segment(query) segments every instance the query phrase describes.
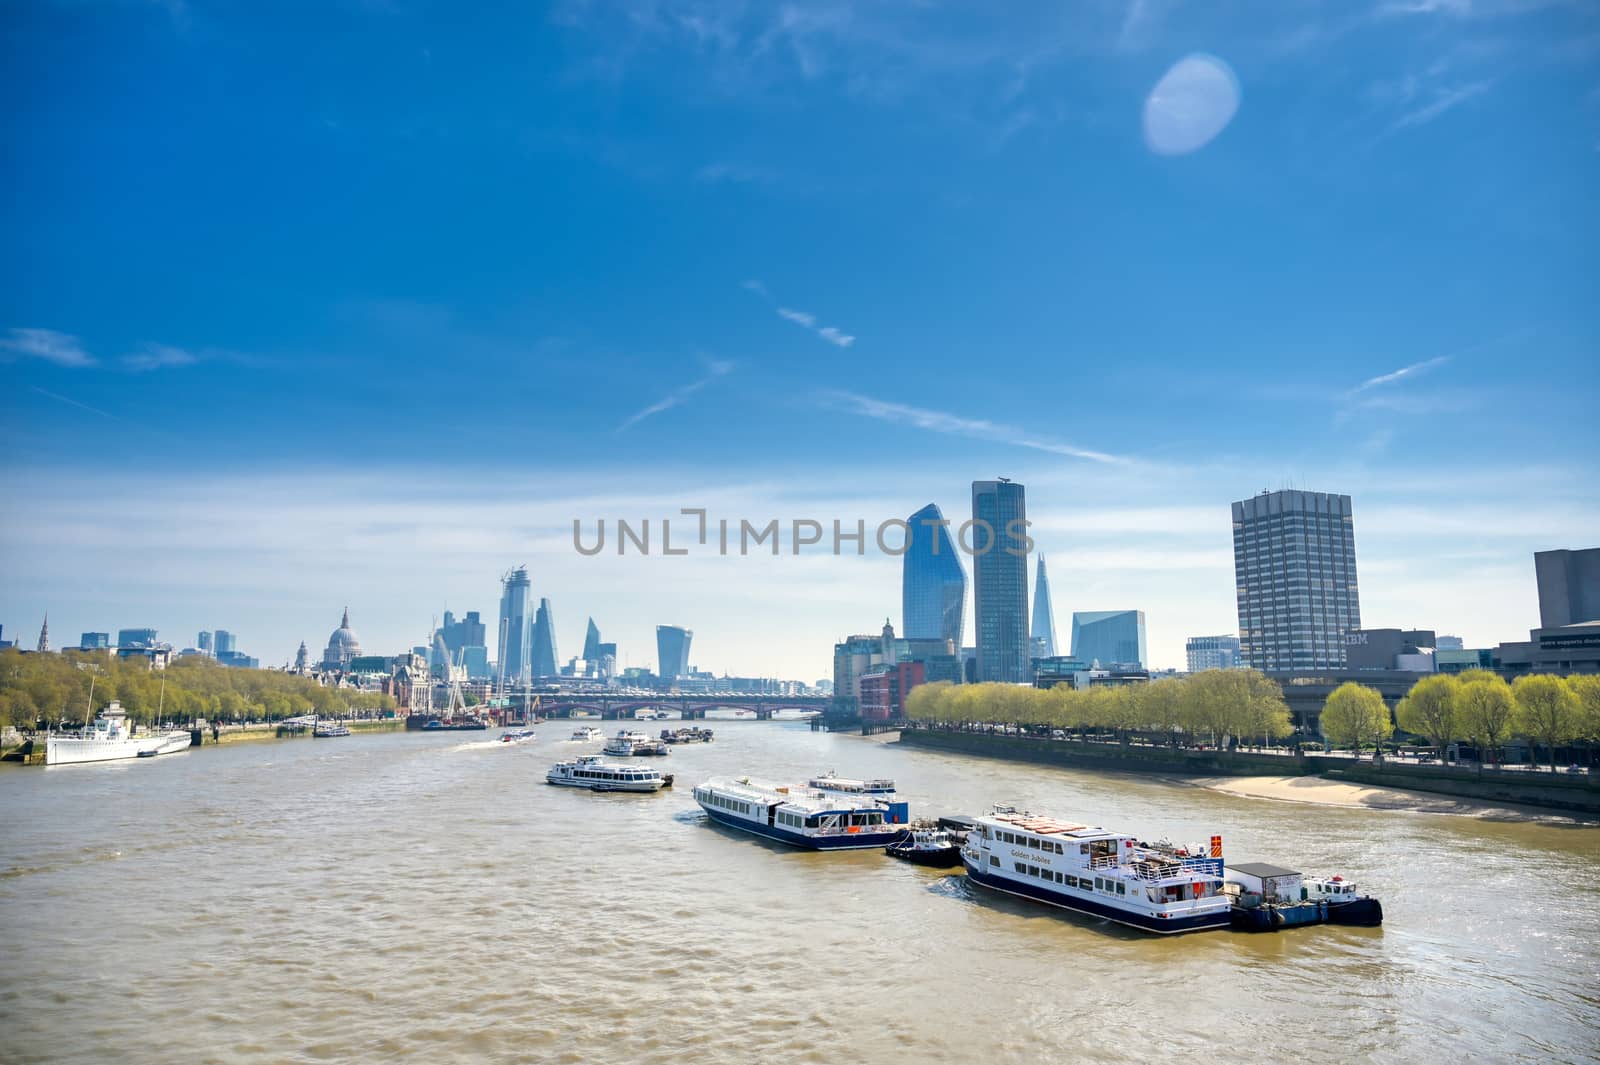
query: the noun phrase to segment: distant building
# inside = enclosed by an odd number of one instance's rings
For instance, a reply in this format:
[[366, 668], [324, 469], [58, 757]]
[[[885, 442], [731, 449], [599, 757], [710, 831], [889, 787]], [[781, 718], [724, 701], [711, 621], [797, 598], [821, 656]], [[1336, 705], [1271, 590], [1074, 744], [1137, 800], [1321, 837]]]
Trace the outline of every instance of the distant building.
[[884, 642], [881, 634], [851, 636], [836, 644], [834, 649], [833, 686], [834, 709], [841, 713], [858, 712], [860, 708], [858, 679], [885, 661]]
[[1600, 547], [1581, 550], [1560, 549], [1535, 553], [1535, 567], [1540, 609], [1540, 626], [1545, 629], [1576, 625], [1600, 624]]
[[1434, 649], [1435, 635], [1431, 630], [1357, 629], [1346, 635], [1346, 670], [1390, 670], [1402, 672], [1429, 673], [1435, 670]]
[[343, 613], [340, 625], [330, 636], [323, 658], [322, 665], [327, 669], [344, 671], [349, 669], [351, 661], [362, 656], [362, 649], [358, 638], [350, 627], [347, 606]]
[[1046, 570], [1045, 557], [1041, 554], [1037, 559], [1032, 621], [1030, 635], [1031, 644], [1030, 658], [1048, 658], [1056, 655], [1056, 638], [1052, 603]]
[[219, 660], [225, 655], [237, 653], [237, 639], [236, 635], [226, 630], [216, 630], [214, 636], [214, 651]]
[[145, 646], [119, 646], [116, 650], [117, 658], [127, 660], [143, 660], [151, 671], [164, 670], [170, 662], [172, 655], [171, 645], [153, 643]]
[[215, 660], [222, 665], [234, 668], [248, 668], [252, 669], [259, 668], [259, 659], [236, 651], [218, 653]]
[[80, 637], [79, 647], [83, 650], [105, 650], [110, 649], [112, 645], [109, 633], [97, 632], [83, 632]]
[[213, 633], [210, 631], [199, 631], [197, 638], [197, 649], [203, 653], [210, 654], [213, 652]]
[[603, 678], [610, 678], [617, 675], [617, 646], [615, 642], [600, 642], [598, 646], [598, 656], [596, 664], [596, 675]]
[[119, 630], [117, 640], [117, 648], [149, 648], [154, 647], [159, 643], [157, 630], [152, 628], [131, 628]]
[[906, 697], [912, 689], [925, 682], [924, 663], [912, 661], [879, 667], [859, 677], [860, 704], [859, 713], [862, 720], [884, 720], [904, 718]]
[[462, 648], [460, 654], [460, 665], [469, 680], [478, 681], [491, 680], [493, 676], [488, 659], [486, 647], [479, 645], [469, 645]]
[[1269, 492], [1232, 504], [1234, 553], [1241, 653], [1246, 665], [1260, 670], [1291, 671], [1337, 668], [1344, 664], [1345, 634], [1361, 627], [1351, 502], [1349, 496], [1292, 490]]
[[1135, 610], [1073, 612], [1071, 658], [1109, 668], [1116, 665], [1130, 665], [1141, 669], [1147, 662], [1144, 612]]
[[48, 614], [44, 616], [43, 622], [36, 646], [36, 653], [43, 654], [50, 652], [50, 646], [48, 632]]
[[977, 657], [976, 678], [981, 682], [1021, 683], [1027, 680], [1029, 653], [1025, 486], [1007, 479], [972, 482], [972, 538]]
[[1476, 649], [1452, 648], [1439, 647], [1435, 649], [1434, 660], [1435, 671], [1442, 673], [1458, 673], [1470, 670], [1493, 670], [1495, 666], [1495, 651], [1488, 648]]
[[502, 594], [499, 613], [498, 654], [497, 660], [501, 677], [506, 684], [522, 685], [532, 678], [530, 670], [533, 615], [531, 604], [531, 586], [526, 567], [520, 566], [505, 573], [502, 579]]
[[296, 673], [305, 673], [309, 671], [309, 652], [306, 643], [302, 640], [299, 645], [296, 655], [293, 668]]
[[1435, 645], [1436, 651], [1451, 650], [1459, 650], [1464, 649], [1464, 642], [1462, 638], [1457, 636], [1443, 635], [1437, 635]]
[[[8, 641], [1, 638], [0, 639], [0, 649], [9, 649], [15, 647], [15, 641]], [[0, 636], [3, 637], [3, 625], [0, 625]]]
[[1194, 673], [1212, 669], [1233, 669], [1241, 666], [1239, 637], [1231, 635], [1190, 637], [1186, 642], [1187, 672]]
[[656, 630], [658, 657], [658, 676], [666, 683], [690, 673], [689, 658], [693, 632], [682, 627], [669, 625], [657, 625]]
[[1090, 668], [1088, 664], [1070, 656], [1047, 656], [1038, 661], [1034, 681], [1035, 687], [1045, 689], [1052, 688], [1064, 684], [1074, 688], [1087, 687]]
[[553, 611], [549, 598], [542, 598], [536, 614], [533, 632], [531, 651], [531, 669], [535, 677], [557, 676], [558, 655], [554, 630]]
[[906, 519], [910, 528], [908, 548], [902, 558], [902, 628], [907, 638], [948, 640], [959, 647], [963, 634], [966, 579], [956, 546], [938, 506], [931, 503]]

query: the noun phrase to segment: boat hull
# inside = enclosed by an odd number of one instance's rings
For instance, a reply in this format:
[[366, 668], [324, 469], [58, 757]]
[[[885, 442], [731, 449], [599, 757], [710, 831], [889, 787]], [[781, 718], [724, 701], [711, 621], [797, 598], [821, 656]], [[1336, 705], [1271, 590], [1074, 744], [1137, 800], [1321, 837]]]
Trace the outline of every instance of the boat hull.
[[1094, 899], [1071, 896], [1037, 885], [990, 875], [976, 868], [963, 858], [967, 879], [983, 887], [1089, 916], [1101, 918], [1144, 931], [1160, 934], [1177, 934], [1228, 928], [1231, 916], [1226, 909], [1179, 918], [1159, 918], [1106, 905]]
[[415, 714], [406, 717], [405, 728], [409, 730], [440, 731], [486, 731], [489, 727], [487, 722], [477, 718], [466, 718], [444, 719], [434, 715]]
[[672, 777], [664, 776], [657, 780], [624, 782], [596, 782], [547, 776], [547, 783], [556, 786], [574, 787], [601, 793], [625, 792], [630, 793], [652, 793], [671, 787]]
[[1383, 913], [1381, 903], [1377, 898], [1358, 898], [1346, 903], [1329, 903], [1327, 921], [1336, 924], [1371, 927], [1382, 925]]
[[155, 753], [166, 739], [165, 734], [123, 739], [82, 739], [74, 737], [48, 736], [46, 743], [46, 766], [102, 762], [136, 758], [144, 751]]
[[802, 849], [821, 850], [852, 850], [881, 848], [904, 838], [906, 831], [902, 828], [879, 832], [866, 832], [825, 836], [809, 836], [772, 825], [768, 825], [731, 816], [724, 811], [701, 805], [710, 819], [720, 824]]
[[926, 867], [941, 868], [951, 868], [963, 865], [960, 848], [953, 846], [934, 849], [918, 849], [891, 845], [884, 848], [888, 856]]

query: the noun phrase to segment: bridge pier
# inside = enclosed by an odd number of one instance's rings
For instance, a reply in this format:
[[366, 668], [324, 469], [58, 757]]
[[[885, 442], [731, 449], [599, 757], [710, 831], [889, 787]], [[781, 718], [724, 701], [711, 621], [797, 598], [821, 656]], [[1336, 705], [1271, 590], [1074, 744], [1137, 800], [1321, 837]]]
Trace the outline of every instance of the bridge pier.
[[777, 711], [771, 709], [760, 707], [756, 707], [755, 712], [757, 720], [764, 721], [771, 720]]

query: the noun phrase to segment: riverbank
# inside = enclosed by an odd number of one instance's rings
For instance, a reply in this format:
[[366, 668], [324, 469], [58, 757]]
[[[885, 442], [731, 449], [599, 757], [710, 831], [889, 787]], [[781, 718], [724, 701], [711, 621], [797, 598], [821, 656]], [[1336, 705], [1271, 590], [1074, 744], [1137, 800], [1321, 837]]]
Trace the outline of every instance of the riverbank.
[[1196, 778], [1177, 782], [1223, 794], [1246, 798], [1312, 805], [1480, 817], [1510, 821], [1538, 821], [1560, 816], [1553, 810], [1490, 803], [1484, 800], [1455, 797], [1406, 789], [1357, 784], [1309, 775], [1288, 777], [1230, 777]]
[[[285, 730], [278, 722], [223, 725], [215, 735], [208, 729], [200, 730], [201, 738], [200, 746], [209, 747], [224, 744], [247, 743], [278, 740], [313, 739], [312, 730], [308, 727], [294, 731]], [[0, 752], [0, 764], [23, 766], [43, 766], [45, 762], [44, 734], [31, 737], [33, 745], [30, 753], [22, 757], [17, 752], [25, 745], [19, 744]], [[360, 720], [341, 722], [350, 729], [352, 735], [396, 732], [404, 730], [404, 718]]]
[[[1481, 774], [1450, 768], [1390, 763], [1379, 765], [1320, 755], [1279, 755], [1042, 739], [1019, 735], [917, 728], [902, 730], [898, 742], [982, 756], [1092, 770], [1152, 774], [1186, 782], [1217, 781], [1238, 792], [1240, 781], [1278, 781], [1272, 788], [1258, 782], [1254, 787], [1272, 793], [1256, 796], [1291, 801], [1318, 801], [1307, 797], [1320, 794], [1334, 805], [1363, 805], [1373, 808], [1435, 809], [1439, 812], [1465, 812], [1463, 801], [1475, 812], [1512, 807], [1539, 807], [1589, 818], [1600, 817], [1600, 781], [1590, 776], [1570, 776], [1513, 771], [1492, 771]], [[1318, 792], [1319, 782], [1344, 786]]]

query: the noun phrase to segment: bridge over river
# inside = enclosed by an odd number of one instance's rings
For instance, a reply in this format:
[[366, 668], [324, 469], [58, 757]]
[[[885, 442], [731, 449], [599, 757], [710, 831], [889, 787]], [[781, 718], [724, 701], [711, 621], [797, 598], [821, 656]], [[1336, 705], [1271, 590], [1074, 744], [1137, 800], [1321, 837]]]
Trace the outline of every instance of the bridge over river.
[[684, 720], [704, 719], [709, 710], [752, 711], [758, 720], [770, 720], [783, 710], [819, 713], [826, 709], [830, 701], [828, 696], [799, 696], [680, 693], [646, 695], [636, 694], [574, 694], [543, 694], [539, 696], [539, 710], [545, 717], [554, 718], [593, 715], [609, 720], [636, 718], [640, 711], [663, 711], [677, 714]]

